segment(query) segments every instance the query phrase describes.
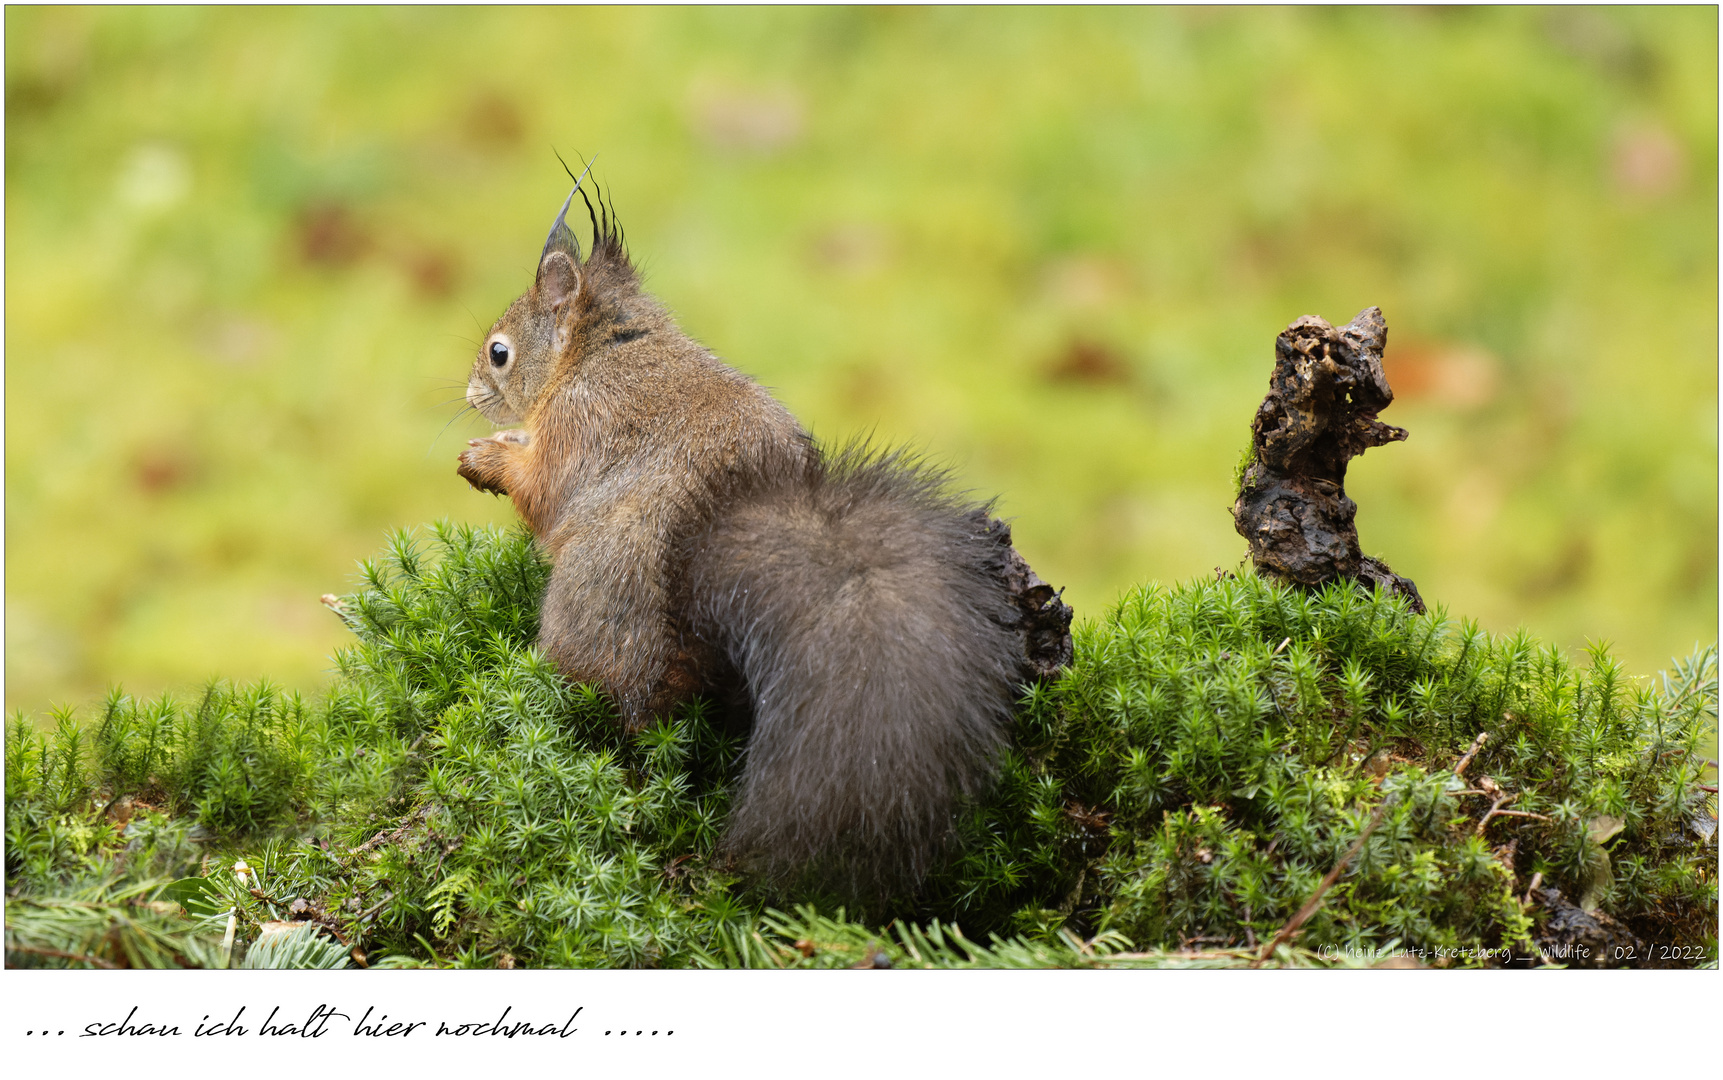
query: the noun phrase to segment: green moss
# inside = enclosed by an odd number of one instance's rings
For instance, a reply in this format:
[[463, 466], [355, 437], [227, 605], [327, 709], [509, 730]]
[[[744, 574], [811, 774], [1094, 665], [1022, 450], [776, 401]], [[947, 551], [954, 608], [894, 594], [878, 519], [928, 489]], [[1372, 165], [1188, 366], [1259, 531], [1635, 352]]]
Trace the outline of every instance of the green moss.
[[1232, 480], [1232, 491], [1236, 495], [1242, 492], [1246, 474], [1251, 466], [1256, 462], [1254, 439], [1243, 448], [1235, 465]]
[[[1274, 935], [1342, 857], [1379, 806], [1388, 805], [1381, 823], [1303, 933], [1305, 944], [1371, 948], [1531, 947], [1529, 917], [1517, 900], [1535, 873], [1576, 900], [1594, 888], [1605, 910], [1673, 939], [1709, 942], [1715, 917], [1715, 848], [1699, 839], [1716, 799], [1700, 787], [1702, 749], [1716, 718], [1714, 649], [1658, 686], [1632, 682], [1600, 647], [1583, 670], [1523, 634], [1496, 639], [1437, 613], [1413, 616], [1402, 601], [1335, 586], [1312, 595], [1242, 577], [1135, 591], [1104, 621], [1083, 626], [1069, 676], [1030, 702], [1000, 790], [967, 824], [972, 840], [953, 884], [955, 903], [1024, 920], [1031, 904], [1045, 904], [1044, 924], [1122, 931], [1138, 943], [1244, 942]], [[1668, 867], [1655, 890], [1641, 868], [1598, 882], [1593, 827], [1605, 817], [1625, 820], [1608, 848], [1615, 865]], [[1483, 731], [1490, 734], [1461, 781], [1452, 768]], [[1482, 817], [1504, 796], [1515, 816]]]
[[[244, 917], [243, 941], [298, 900], [378, 962], [467, 966], [826, 966], [869, 959], [936, 966], [1172, 964], [1243, 961], [1305, 902], [1373, 820], [1375, 827], [1281, 963], [1315, 962], [1319, 948], [1532, 951], [1539, 910], [1523, 902], [1533, 875], [1654, 940], [1716, 950], [1716, 848], [1697, 833], [1716, 811], [1698, 753], [1716, 726], [1715, 648], [1656, 681], [1632, 679], [1599, 647], [1582, 667], [1522, 634], [1501, 638], [1346, 587], [1305, 594], [1245, 576], [1136, 590], [1102, 620], [1079, 625], [1075, 664], [1061, 681], [1029, 691], [993, 792], [964, 811], [948, 862], [894, 926], [810, 908], [784, 915], [714, 858], [741, 745], [695, 705], [625, 738], [601, 695], [563, 681], [532, 645], [545, 570], [525, 533], [437, 526], [430, 558], [410, 536], [396, 536], [338, 610], [356, 635], [330, 691], [310, 704], [267, 687], [210, 687], [195, 704], [112, 696], [87, 730], [66, 714], [50, 736], [15, 717], [6, 737], [8, 894], [42, 904], [92, 887], [113, 909], [212, 864], [209, 888]], [[44, 954], [8, 905], [9, 961], [76, 964]], [[248, 884], [222, 868], [242, 854], [257, 877]], [[1487, 732], [1461, 778], [1454, 765]]]

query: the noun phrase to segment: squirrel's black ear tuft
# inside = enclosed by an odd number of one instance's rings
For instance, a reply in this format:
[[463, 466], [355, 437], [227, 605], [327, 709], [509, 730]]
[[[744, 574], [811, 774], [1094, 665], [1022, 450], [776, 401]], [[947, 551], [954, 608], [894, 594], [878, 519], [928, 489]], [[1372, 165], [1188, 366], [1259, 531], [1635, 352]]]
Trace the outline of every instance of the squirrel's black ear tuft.
[[[542, 281], [546, 264], [553, 252], [560, 252], [568, 255], [574, 266], [578, 267], [581, 262], [581, 253], [578, 241], [566, 222], [566, 215], [576, 192], [580, 192], [582, 182], [591, 170], [592, 162], [588, 162], [581, 176], [574, 178], [574, 185], [554, 221], [541, 254], [539, 276]], [[564, 169], [572, 176], [566, 162], [562, 162]], [[563, 161], [558, 153], [558, 161]]]

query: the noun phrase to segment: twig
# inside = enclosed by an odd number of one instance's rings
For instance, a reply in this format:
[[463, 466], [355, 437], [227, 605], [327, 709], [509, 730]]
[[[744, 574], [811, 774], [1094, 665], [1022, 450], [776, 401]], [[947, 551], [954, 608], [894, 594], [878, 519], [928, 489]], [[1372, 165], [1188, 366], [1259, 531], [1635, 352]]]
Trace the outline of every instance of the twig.
[[1205, 960], [1232, 960], [1243, 959], [1251, 950], [1181, 950], [1167, 953], [1145, 952], [1111, 953], [1096, 959], [1103, 964], [1111, 964], [1117, 961], [1143, 960], [1178, 961]]
[[1543, 879], [1543, 875], [1541, 871], [1535, 872], [1526, 892], [1524, 903], [1529, 906], [1532, 902], [1533, 895], [1540, 886]]
[[[220, 946], [224, 969], [231, 966], [233, 950], [235, 943], [240, 909], [237, 903], [229, 912], [224, 935]], [[256, 880], [247, 863], [242, 858], [234, 863], [233, 870], [237, 883], [243, 888], [250, 888], [246, 882]]]
[[1512, 811], [1501, 811], [1501, 807], [1517, 798], [1519, 793], [1512, 793], [1497, 798], [1490, 809], [1479, 822], [1476, 828], [1476, 835], [1482, 836], [1489, 821], [1495, 816], [1516, 813]]
[[1540, 821], [1549, 821], [1550, 819], [1542, 814], [1535, 814], [1528, 810], [1496, 810], [1496, 817], [1523, 817], [1536, 818]]
[[1320, 906], [1324, 896], [1360, 851], [1369, 837], [1381, 823], [1391, 802], [1391, 798], [1383, 801], [1366, 826], [1342, 858], [1322, 880], [1313, 894], [1298, 911], [1263, 948], [1259, 956], [1252, 962], [1251, 967], [1255, 968], [1272, 956], [1277, 948], [1291, 940]]
[[[364, 922], [378, 913], [381, 909], [395, 898], [393, 892], [388, 892], [381, 901], [356, 916], [352, 925], [352, 930], [355, 941], [353, 947], [356, 952], [359, 948], [357, 942], [361, 940], [365, 930]], [[342, 944], [348, 944], [347, 940], [343, 937]], [[362, 966], [367, 966], [363, 961], [359, 961]]]
[[1453, 771], [1456, 777], [1462, 777], [1465, 770], [1490, 737], [1488, 731], [1479, 733], [1469, 749], [1456, 765]]
[[360, 914], [355, 921], [361, 925], [367, 919], [374, 915], [390, 902], [394, 899], [394, 893], [389, 893], [379, 902]]
[[432, 809], [432, 804], [428, 803], [417, 811], [410, 815], [400, 826], [393, 830], [381, 830], [370, 839], [358, 847], [348, 850], [348, 858], [364, 853], [384, 844], [396, 841], [405, 835], [417, 821], [428, 817]]

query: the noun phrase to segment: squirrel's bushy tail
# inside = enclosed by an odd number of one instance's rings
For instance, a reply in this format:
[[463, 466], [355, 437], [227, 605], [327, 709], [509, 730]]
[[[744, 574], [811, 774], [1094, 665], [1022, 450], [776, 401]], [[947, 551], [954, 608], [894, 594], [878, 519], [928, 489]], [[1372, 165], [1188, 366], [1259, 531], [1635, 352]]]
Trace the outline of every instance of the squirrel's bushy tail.
[[943, 475], [897, 453], [881, 455], [854, 447], [797, 473], [754, 479], [692, 543], [687, 555], [690, 630], [726, 654], [745, 686], [754, 721], [725, 844], [746, 866], [781, 882], [807, 872], [857, 899], [875, 899], [918, 882], [950, 833], [957, 799], [978, 792], [992, 776], [1024, 671], [1024, 644], [1001, 568], [1012, 558], [1008, 532], [987, 510], [946, 493]]

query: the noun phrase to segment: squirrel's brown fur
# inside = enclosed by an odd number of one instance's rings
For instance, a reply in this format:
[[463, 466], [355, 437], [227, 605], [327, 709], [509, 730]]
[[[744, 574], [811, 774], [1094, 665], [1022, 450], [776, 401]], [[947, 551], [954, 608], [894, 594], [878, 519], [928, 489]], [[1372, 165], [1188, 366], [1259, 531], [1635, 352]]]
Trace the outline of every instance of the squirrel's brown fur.
[[[534, 285], [494, 324], [474, 365], [467, 400], [492, 422], [523, 426], [471, 442], [458, 471], [477, 488], [510, 496], [553, 564], [540, 623], [540, 645], [567, 677], [608, 690], [631, 729], [696, 692], [734, 690], [753, 726], [725, 847], [746, 865], [781, 881], [808, 872], [858, 897], [876, 897], [918, 881], [950, 830], [954, 804], [990, 778], [1018, 685], [1040, 669], [1029, 661], [1009, 575], [1035, 584], [1038, 609], [1052, 594], [1009, 549], [1009, 532], [979, 507], [945, 494], [942, 476], [895, 456], [852, 450], [827, 459], [780, 402], [681, 332], [667, 312], [641, 289], [609, 210], [594, 214], [592, 252], [584, 259], [565, 222], [566, 202], [542, 254]], [[1053, 664], [1069, 658], [1069, 611], [1052, 598], [1047, 608], [1064, 643]]]

